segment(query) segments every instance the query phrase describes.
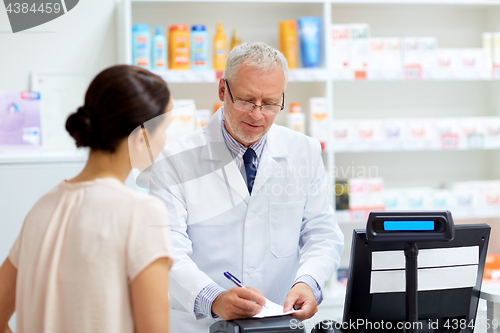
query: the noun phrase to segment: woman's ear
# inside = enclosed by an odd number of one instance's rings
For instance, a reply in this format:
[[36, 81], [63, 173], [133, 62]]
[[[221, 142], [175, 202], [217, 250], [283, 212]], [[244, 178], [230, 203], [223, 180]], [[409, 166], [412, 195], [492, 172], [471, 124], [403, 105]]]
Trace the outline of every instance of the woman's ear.
[[129, 135], [128, 139], [129, 149], [134, 151], [141, 152], [147, 149], [147, 144], [143, 131], [145, 132], [145, 128], [138, 128], [140, 129], [136, 131]]

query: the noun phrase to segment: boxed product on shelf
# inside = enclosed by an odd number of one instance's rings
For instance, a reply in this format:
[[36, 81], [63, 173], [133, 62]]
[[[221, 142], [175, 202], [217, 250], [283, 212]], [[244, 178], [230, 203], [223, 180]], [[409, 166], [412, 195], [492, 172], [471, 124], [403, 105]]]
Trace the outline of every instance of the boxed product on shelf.
[[352, 178], [348, 180], [349, 186], [349, 217], [351, 221], [365, 221], [370, 211], [384, 209], [383, 194], [384, 186], [384, 182], [382, 178]]
[[369, 71], [367, 73], [368, 79], [395, 80], [403, 79], [402, 63], [401, 38], [375, 37], [370, 39], [370, 56], [368, 66]]
[[379, 210], [384, 209], [384, 203], [382, 194], [384, 189], [384, 182], [382, 178], [368, 178], [365, 180], [367, 187], [368, 191], [367, 200], [367, 206], [371, 210]]
[[366, 151], [367, 150], [371, 150], [377, 147], [379, 143], [383, 140], [385, 136], [384, 129], [384, 120], [375, 119], [373, 120], [358, 120], [354, 122], [354, 142], [356, 144], [352, 147], [356, 150]]
[[493, 65], [493, 46], [492, 42], [493, 38], [493, 34], [489, 32], [486, 32], [482, 34], [482, 39], [483, 51], [485, 55], [486, 61], [486, 66], [491, 69]]
[[466, 70], [478, 70], [487, 69], [488, 67], [487, 59], [483, 49], [479, 48], [468, 48], [464, 49], [461, 49], [460, 54], [460, 58], [459, 69]]
[[326, 143], [328, 139], [328, 121], [327, 102], [326, 98], [322, 97], [315, 97], [310, 99], [309, 122], [309, 135], [314, 138], [320, 141], [323, 152], [325, 149]]
[[488, 207], [499, 207], [500, 205], [500, 181], [487, 181], [489, 182], [485, 182], [485, 206]]
[[171, 122], [166, 131], [167, 135], [167, 143], [173, 142], [179, 138], [183, 135], [191, 132], [195, 130], [198, 122], [196, 118], [197, 114], [195, 103], [195, 101], [191, 99], [178, 99], [173, 101], [174, 103], [173, 107], [172, 114]]
[[349, 25], [342, 25], [334, 24], [330, 26], [330, 45], [331, 49], [330, 62], [332, 69], [338, 70], [339, 69], [346, 69], [350, 67], [350, 59], [349, 36]]
[[370, 32], [370, 28], [368, 24], [349, 24], [349, 36], [350, 58], [350, 65], [352, 70], [354, 70], [354, 74], [356, 79], [365, 79], [369, 60], [369, 48]]
[[402, 56], [401, 45], [401, 38], [383, 37], [378, 37], [376, 38], [371, 38], [370, 43], [370, 60], [369, 58], [367, 77], [368, 79], [393, 80], [399, 80], [403, 78]]
[[485, 122], [485, 137], [484, 148], [487, 149], [493, 149], [500, 148], [500, 117], [488, 117], [486, 121]]
[[203, 127], [207, 125], [212, 114], [212, 111], [208, 109], [200, 109], [198, 110], [197, 111], [197, 123], [196, 127]]
[[403, 133], [403, 150], [415, 150], [438, 149], [439, 145], [439, 141], [436, 134], [436, 123], [435, 119], [429, 118], [414, 118], [408, 120]]
[[460, 49], [459, 52], [458, 63], [456, 69], [455, 78], [463, 80], [478, 79], [487, 79], [491, 77], [491, 72], [489, 68], [488, 68], [486, 56], [482, 48], [467, 48], [465, 49]]
[[457, 205], [453, 191], [449, 189], [435, 189], [432, 194], [432, 209], [441, 210], [448, 210]]
[[487, 119], [480, 117], [469, 117], [465, 118], [461, 118], [459, 119], [461, 131], [460, 142], [460, 147], [463, 149], [483, 149], [485, 146], [486, 129], [487, 131], [486, 125]]
[[439, 118], [435, 120], [436, 124], [436, 130], [438, 138], [440, 141], [440, 149], [460, 149], [460, 123], [458, 119], [452, 118]]
[[341, 120], [333, 120], [332, 124], [333, 136], [333, 149], [338, 152], [345, 151], [376, 151], [421, 150], [462, 149], [495, 149], [500, 148], [500, 117], [466, 117], [462, 118], [440, 118], [378, 119], [351, 120], [347, 119]]
[[[435, 190], [428, 187], [418, 187], [414, 188], [392, 188], [384, 189], [383, 197], [385, 208], [385, 210], [428, 210], [433, 209], [435, 199], [434, 194]], [[441, 206], [447, 208], [449, 206]]]
[[[349, 216], [338, 215], [343, 217], [345, 221], [354, 222], [366, 221], [366, 215], [372, 210], [450, 210], [456, 219], [500, 217], [500, 181], [473, 181], [452, 183], [449, 188], [437, 189], [430, 187], [383, 188], [383, 179], [379, 178], [368, 179], [364, 178], [351, 178], [349, 182]], [[374, 198], [376, 202], [369, 202], [370, 198]], [[371, 181], [376, 186], [369, 186]]]
[[340, 210], [348, 210], [349, 208], [349, 185], [347, 180], [340, 179], [336, 179], [335, 182], [335, 191], [336, 205], [335, 207], [337, 211]]
[[334, 151], [348, 151], [352, 150], [352, 144], [354, 140], [355, 134], [354, 135], [355, 129], [353, 125], [353, 121], [349, 120], [335, 120], [332, 122], [333, 138], [333, 147]]
[[401, 38], [384, 38], [386, 45], [386, 56], [385, 67], [391, 70], [402, 69], [402, 59]]
[[483, 212], [484, 212], [484, 202], [485, 204], [484, 189], [483, 182], [475, 181], [470, 181], [468, 182], [459, 182], [452, 184], [451, 188], [454, 194], [456, 201], [456, 207], [453, 208], [453, 213], [457, 216], [461, 217], [463, 216], [467, 217], [474, 216]]
[[297, 102], [293, 102], [290, 104], [290, 108], [288, 113], [286, 116], [286, 126], [291, 129], [298, 132], [305, 134], [305, 115], [302, 111], [301, 103]]
[[500, 32], [494, 32], [492, 35], [492, 39], [493, 59], [493, 70], [494, 70], [493, 74], [495, 79], [496, 79], [500, 78]]
[[483, 279], [492, 280], [499, 280], [500, 278], [500, 254], [487, 254], [486, 257], [484, 269]]
[[458, 68], [460, 60], [460, 49], [438, 49], [436, 53], [437, 55], [437, 66], [434, 72], [434, 79], [455, 79], [455, 70]]
[[384, 122], [384, 138], [379, 145], [381, 150], [401, 150], [403, 146], [403, 135], [404, 130], [407, 125], [408, 120], [402, 119], [385, 119]]
[[427, 209], [432, 206], [432, 199], [433, 188], [429, 187], [416, 187], [414, 188], [409, 188], [406, 190], [407, 204], [409, 210], [422, 210]]
[[389, 189], [384, 189], [382, 197], [384, 202], [384, 206], [385, 210], [401, 210], [406, 209], [407, 206], [406, 201], [406, 193], [403, 191], [399, 189], [393, 189], [387, 188]]
[[436, 56], [436, 52], [438, 48], [438, 43], [437, 38], [433, 37], [420, 37], [419, 40], [420, 60], [423, 74], [430, 71], [431, 73], [436, 67], [436, 63], [437, 59]]
[[422, 71], [421, 54], [420, 47], [419, 38], [415, 37], [406, 37], [402, 39], [403, 60], [404, 72], [404, 77], [407, 79], [422, 79]]
[[371, 37], [369, 43], [369, 52], [370, 50], [369, 59], [369, 69], [375, 69], [382, 70], [386, 68], [385, 64], [386, 60], [386, 42], [384, 38], [377, 38]]

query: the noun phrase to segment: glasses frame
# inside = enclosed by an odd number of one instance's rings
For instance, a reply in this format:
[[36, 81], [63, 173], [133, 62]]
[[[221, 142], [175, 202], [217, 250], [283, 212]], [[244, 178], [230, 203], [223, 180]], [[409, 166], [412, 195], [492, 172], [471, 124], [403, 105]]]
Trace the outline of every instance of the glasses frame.
[[[251, 112], [256, 108], [254, 107], [259, 107], [262, 114], [275, 115], [276, 115], [281, 111], [284, 109], [284, 102], [285, 96], [283, 91], [282, 96], [282, 104], [280, 105], [274, 104], [270, 104], [258, 105], [252, 102], [244, 100], [239, 100], [241, 99], [234, 100], [230, 89], [229, 84], [227, 79], [224, 79], [231, 101], [234, 106], [235, 101], [240, 101], [248, 103], [253, 105], [254, 106], [251, 111], [245, 111], [237, 109], [238, 110], [244, 112]], [[266, 112], [262, 111], [264, 106], [280, 106], [280, 110], [275, 114], [270, 114]]]

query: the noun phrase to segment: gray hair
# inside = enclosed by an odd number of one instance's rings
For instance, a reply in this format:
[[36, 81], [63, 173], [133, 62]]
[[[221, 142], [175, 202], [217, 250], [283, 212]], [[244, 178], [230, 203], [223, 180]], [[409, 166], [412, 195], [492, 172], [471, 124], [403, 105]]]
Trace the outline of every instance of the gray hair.
[[245, 61], [247, 65], [266, 71], [271, 71], [278, 65], [283, 71], [285, 79], [284, 87], [286, 87], [288, 78], [288, 67], [287, 62], [283, 54], [279, 51], [262, 42], [246, 42], [237, 46], [229, 53], [225, 69], [223, 74], [223, 78], [232, 81], [235, 79], [237, 70], [240, 64]]

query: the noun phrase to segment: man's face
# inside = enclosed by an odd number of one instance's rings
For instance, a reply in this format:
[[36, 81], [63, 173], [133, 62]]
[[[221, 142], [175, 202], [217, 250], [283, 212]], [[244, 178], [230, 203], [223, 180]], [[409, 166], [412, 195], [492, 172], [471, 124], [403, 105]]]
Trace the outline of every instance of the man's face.
[[[236, 78], [228, 82], [234, 100], [245, 100], [260, 105], [272, 104], [281, 105], [283, 101], [283, 92], [285, 80], [283, 72], [278, 66], [271, 71], [265, 71], [246, 65], [244, 61], [239, 66], [236, 73]], [[263, 114], [259, 107], [255, 107], [252, 112], [246, 112], [235, 109], [226, 87], [224, 79], [220, 79], [219, 84], [219, 97], [224, 103], [224, 108], [225, 126], [230, 135], [243, 145], [248, 146], [260, 140], [268, 131], [274, 121], [276, 115], [271, 115]]]

